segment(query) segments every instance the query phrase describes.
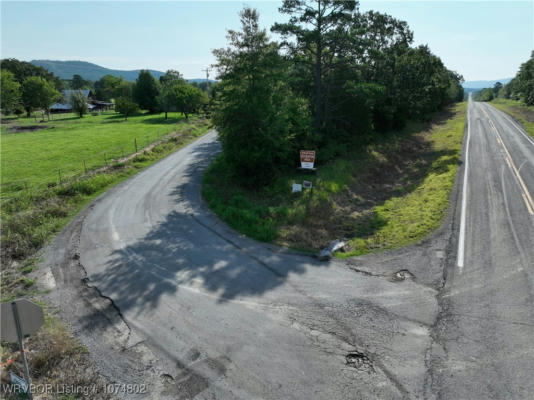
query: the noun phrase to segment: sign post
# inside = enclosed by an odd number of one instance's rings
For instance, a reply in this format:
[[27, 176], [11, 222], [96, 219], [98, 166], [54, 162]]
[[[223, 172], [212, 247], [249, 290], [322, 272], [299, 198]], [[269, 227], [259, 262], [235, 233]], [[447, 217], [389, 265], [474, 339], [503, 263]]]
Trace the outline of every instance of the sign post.
[[29, 400], [33, 400], [32, 396], [31, 391], [29, 387], [31, 383], [30, 378], [29, 369], [24, 349], [23, 337], [17, 305], [17, 304], [14, 300], [11, 304], [15, 326], [16, 328], [20, 350], [22, 354], [23, 363], [24, 367], [24, 374], [26, 381], [27, 385], [26, 393], [28, 396]]
[[8, 303], [2, 303], [0, 311], [1, 324], [0, 327], [0, 338], [6, 341], [13, 342], [18, 341], [20, 350], [22, 355], [26, 385], [16, 379], [20, 386], [24, 388], [29, 399], [32, 400], [30, 376], [29, 369], [24, 349], [24, 345], [23, 341], [24, 337], [34, 333], [44, 324], [44, 315], [41, 307], [25, 299], [21, 299]]

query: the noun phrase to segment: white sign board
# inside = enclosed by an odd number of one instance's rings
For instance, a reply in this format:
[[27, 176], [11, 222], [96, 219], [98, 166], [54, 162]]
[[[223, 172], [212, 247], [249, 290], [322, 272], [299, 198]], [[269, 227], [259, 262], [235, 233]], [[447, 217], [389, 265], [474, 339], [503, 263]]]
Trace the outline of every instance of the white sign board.
[[309, 150], [301, 150], [300, 153], [301, 168], [304, 169], [313, 169], [314, 167], [315, 155], [315, 151]]
[[300, 192], [302, 192], [302, 186], [301, 184], [293, 183], [292, 190], [293, 193]]
[[[22, 334], [24, 336], [30, 335], [36, 332], [44, 323], [44, 315], [41, 307], [25, 299], [14, 300], [15, 304], [16, 302], [19, 317]], [[10, 342], [17, 342], [18, 338], [11, 302], [6, 302], [1, 304], [0, 315], [0, 339]]]

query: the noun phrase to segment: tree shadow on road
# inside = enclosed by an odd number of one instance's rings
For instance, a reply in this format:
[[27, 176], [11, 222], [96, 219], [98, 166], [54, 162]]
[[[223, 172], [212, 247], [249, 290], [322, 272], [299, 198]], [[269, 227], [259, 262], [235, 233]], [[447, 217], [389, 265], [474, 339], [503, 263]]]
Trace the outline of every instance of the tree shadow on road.
[[[310, 266], [327, 267], [329, 263], [320, 263], [308, 257], [295, 255], [284, 255], [267, 249], [255, 242], [233, 234], [206, 210], [202, 203], [200, 191], [203, 172], [212, 160], [219, 147], [218, 143], [197, 144], [194, 156], [197, 161], [189, 166], [177, 185], [160, 196], [168, 196], [173, 203], [174, 210], [169, 213], [142, 238], [113, 252], [103, 272], [89, 274], [89, 283], [96, 286], [101, 293], [112, 298], [122, 312], [133, 311], [136, 315], [156, 309], [164, 297], [174, 297], [181, 291], [193, 292], [197, 295], [213, 297], [218, 304], [243, 296], [260, 296], [284, 284], [289, 274], [303, 274]], [[93, 323], [87, 318], [86, 323], [89, 327]]]

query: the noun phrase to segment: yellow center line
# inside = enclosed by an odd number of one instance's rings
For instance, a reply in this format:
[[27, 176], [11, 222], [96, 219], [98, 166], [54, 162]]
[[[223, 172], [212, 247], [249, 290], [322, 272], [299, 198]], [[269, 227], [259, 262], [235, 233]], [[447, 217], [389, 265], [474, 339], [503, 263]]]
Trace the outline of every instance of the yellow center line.
[[492, 128], [496, 133], [498, 142], [500, 143], [504, 150], [506, 154], [508, 164], [516, 176], [520, 184], [521, 189], [523, 190], [522, 196], [525, 203], [528, 211], [530, 215], [534, 215], [534, 201], [531, 196], [526, 185], [521, 176], [509, 152], [502, 139], [502, 138], [493, 122], [487, 113], [483, 108], [482, 110], [488, 119], [488, 120]]

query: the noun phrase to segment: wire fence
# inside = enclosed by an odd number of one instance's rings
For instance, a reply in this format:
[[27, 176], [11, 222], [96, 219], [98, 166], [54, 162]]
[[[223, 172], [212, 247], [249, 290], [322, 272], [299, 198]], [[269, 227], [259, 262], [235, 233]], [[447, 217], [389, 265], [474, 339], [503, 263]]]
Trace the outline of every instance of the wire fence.
[[68, 166], [70, 167], [59, 166], [49, 171], [50, 180], [45, 183], [41, 183], [32, 182], [31, 178], [7, 182], [0, 184], [0, 201], [5, 201], [18, 196], [25, 191], [29, 191], [40, 190], [70, 183], [79, 179], [87, 177], [95, 173], [127, 160], [151, 148], [156, 145], [165, 137], [176, 133], [176, 127], [168, 127], [168, 128], [133, 138], [130, 143], [127, 143], [95, 153], [90, 156], [85, 158], [81, 157], [77, 167]]

